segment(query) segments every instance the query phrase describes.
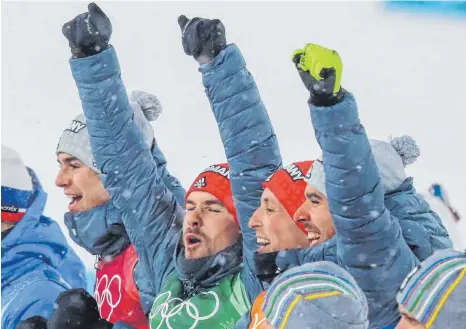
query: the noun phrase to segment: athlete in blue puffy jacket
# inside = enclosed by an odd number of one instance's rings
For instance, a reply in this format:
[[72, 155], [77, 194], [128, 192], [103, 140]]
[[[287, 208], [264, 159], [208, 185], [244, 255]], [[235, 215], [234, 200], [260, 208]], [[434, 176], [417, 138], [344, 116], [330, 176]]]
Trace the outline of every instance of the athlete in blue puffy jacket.
[[[122, 80], [115, 49], [107, 44], [111, 33], [109, 20], [96, 5], [90, 4], [88, 12], [79, 16], [64, 26], [64, 33], [70, 42], [73, 58], [70, 63], [83, 105], [93, 153], [98, 167], [102, 174], [105, 186], [112, 198], [112, 202], [121, 214], [124, 225], [155, 291], [161, 292], [150, 314], [151, 326], [167, 328], [169, 321], [181, 321], [179, 328], [192, 327], [190, 321], [194, 321], [189, 308], [186, 312], [184, 305], [175, 305], [186, 300], [199, 309], [209, 300], [202, 301], [206, 291], [215, 296], [221, 295], [222, 308], [224, 312], [215, 312], [213, 321], [209, 316], [203, 317], [202, 325], [207, 321], [232, 325], [250, 306], [250, 302], [262, 288], [251, 270], [252, 254], [251, 246], [255, 246], [255, 234], [244, 235], [242, 240], [231, 209], [232, 201], [227, 171], [215, 171], [215, 175], [225, 175], [227, 180], [219, 178], [219, 188], [225, 190], [224, 197], [214, 199], [215, 193], [193, 191], [187, 198], [186, 212], [175, 202], [173, 194], [166, 188], [156, 169], [157, 163], [151, 155], [141, 132], [136, 125]], [[259, 177], [254, 184], [259, 185], [276, 168], [274, 163], [267, 169], [269, 159], [265, 158], [246, 162], [243, 172], [231, 172], [231, 178], [249, 174], [247, 168], [251, 166], [263, 167], [264, 177]], [[266, 114], [257, 92], [252, 89], [245, 94], [243, 103], [238, 99], [242, 109], [251, 107]], [[243, 79], [250, 88], [254, 87], [254, 81], [243, 65], [238, 69], [234, 66], [234, 78]], [[205, 72], [204, 77], [214, 72], [222, 73], [219, 66], [231, 53], [227, 51], [217, 54], [218, 63]], [[271, 136], [259, 140], [273, 149], [276, 138], [270, 130]], [[171, 233], [179, 231], [179, 220], [183, 220], [183, 235], [179, 238], [172, 238]], [[218, 227], [228, 223], [234, 229], [214, 234]], [[83, 34], [92, 38], [94, 45], [90, 50]], [[199, 188], [206, 184], [201, 178], [192, 186]], [[91, 32], [87, 35], [86, 18], [92, 23]], [[216, 216], [216, 221], [209, 221], [212, 232], [208, 230], [207, 219]], [[172, 296], [173, 303], [164, 302], [164, 296]], [[191, 249], [200, 250], [199, 255], [186, 252]], [[223, 66], [226, 79], [232, 72]], [[176, 263], [176, 274], [168, 270]], [[225, 294], [232, 294], [233, 298], [224, 298]], [[177, 246], [176, 253], [172, 253], [172, 246]], [[207, 178], [207, 187], [211, 186], [210, 178]], [[244, 266], [240, 254], [247, 260]], [[233, 244], [226, 244], [234, 236]], [[244, 155], [254, 156], [245, 150]], [[255, 206], [251, 204], [250, 209], [254, 212]], [[169, 306], [169, 313], [162, 310]], [[195, 230], [203, 234], [191, 233]], [[98, 34], [92, 31], [97, 28]]]
[[317, 140], [323, 152], [322, 159], [314, 162], [310, 172], [306, 195], [312, 204], [314, 216], [316, 240], [336, 229], [337, 262], [351, 273], [367, 296], [369, 308], [370, 328], [392, 328], [400, 317], [396, 303], [396, 293], [404, 278], [416, 264], [418, 260], [405, 241], [399, 224], [384, 204], [384, 188], [370, 143], [358, 117], [357, 107], [354, 96], [340, 88], [342, 68], [341, 60], [337, 52], [309, 43], [305, 48], [296, 51], [293, 57], [303, 82], [311, 95], [309, 102], [311, 111], [311, 116]]
[[24, 166], [16, 152], [2, 145], [2, 225], [1, 288], [2, 312], [1, 327], [7, 329], [14, 329], [19, 322], [33, 316], [39, 316], [48, 319], [53, 311], [55, 300], [60, 293], [72, 288], [86, 288], [86, 282], [84, 265], [67, 242], [57, 223], [43, 214], [47, 196], [34, 172]]

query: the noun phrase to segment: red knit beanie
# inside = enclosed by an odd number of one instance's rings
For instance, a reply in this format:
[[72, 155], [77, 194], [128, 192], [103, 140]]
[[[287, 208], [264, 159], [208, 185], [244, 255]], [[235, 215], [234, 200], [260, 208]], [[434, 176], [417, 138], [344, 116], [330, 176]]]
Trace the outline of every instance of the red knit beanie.
[[[292, 163], [285, 167], [278, 170], [271, 176], [267, 180], [263, 185], [265, 188], [269, 188], [271, 191], [277, 198], [284, 207], [290, 216], [293, 218], [294, 214], [305, 201], [304, 191], [307, 185], [305, 178], [307, 172], [312, 165], [313, 161], [302, 161]], [[307, 233], [303, 225], [295, 222], [298, 227], [306, 234]]]
[[235, 210], [229, 177], [229, 167], [228, 163], [217, 164], [212, 165], [204, 170], [195, 180], [185, 195], [185, 199], [186, 201], [191, 192], [198, 191], [208, 192], [221, 201], [233, 216], [235, 221], [239, 224]]

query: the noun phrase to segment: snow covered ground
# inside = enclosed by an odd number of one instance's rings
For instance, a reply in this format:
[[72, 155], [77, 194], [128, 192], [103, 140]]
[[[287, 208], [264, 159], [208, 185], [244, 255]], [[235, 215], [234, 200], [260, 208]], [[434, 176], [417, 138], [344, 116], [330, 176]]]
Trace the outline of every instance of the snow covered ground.
[[[438, 181], [447, 188], [452, 204], [466, 217], [466, 194], [464, 188], [466, 181], [465, 129], [466, 117], [466, 19], [431, 14], [425, 15], [385, 10], [383, 3], [365, 2], [338, 3], [230, 2], [113, 3], [105, 2], [100, 5], [112, 20], [114, 31], [112, 42], [118, 52], [127, 88], [142, 89], [158, 95], [164, 106], [164, 112], [155, 125], [157, 138], [168, 159], [170, 169], [187, 187], [203, 167], [225, 159], [217, 128], [201, 83], [201, 77], [194, 60], [183, 53], [177, 21], [177, 15], [219, 17], [226, 25], [228, 41], [239, 45], [255, 78], [277, 133], [285, 163], [296, 160], [313, 159], [321, 155], [313, 133], [306, 103], [307, 95], [290, 61], [292, 51], [308, 42], [319, 43], [338, 50], [346, 64], [342, 84], [357, 96], [361, 118], [371, 138], [386, 139], [389, 135], [411, 134], [421, 147], [422, 156], [407, 172], [415, 177], [417, 189], [424, 192], [432, 182]], [[79, 100], [67, 61], [70, 55], [67, 43], [61, 32], [61, 25], [86, 9], [87, 3], [20, 3], [4, 2], [3, 9], [2, 143], [19, 150], [26, 164], [36, 170], [49, 196], [46, 213], [62, 224], [68, 201], [53, 183], [58, 169], [55, 150], [61, 131], [81, 109]], [[456, 232], [466, 244], [466, 218], [462, 219]], [[77, 248], [89, 269], [93, 266], [94, 258], [81, 249]]]

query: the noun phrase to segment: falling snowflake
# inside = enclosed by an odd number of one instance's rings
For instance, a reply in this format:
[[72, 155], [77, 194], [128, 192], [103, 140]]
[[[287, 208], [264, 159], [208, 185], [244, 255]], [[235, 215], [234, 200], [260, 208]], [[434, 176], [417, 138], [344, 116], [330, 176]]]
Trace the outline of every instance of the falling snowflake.
[[131, 190], [127, 189], [125, 189], [122, 194], [122, 197], [126, 199], [129, 199], [130, 198], [132, 194]]
[[370, 211], [370, 216], [373, 218], [377, 218], [380, 214], [378, 211], [374, 210]]

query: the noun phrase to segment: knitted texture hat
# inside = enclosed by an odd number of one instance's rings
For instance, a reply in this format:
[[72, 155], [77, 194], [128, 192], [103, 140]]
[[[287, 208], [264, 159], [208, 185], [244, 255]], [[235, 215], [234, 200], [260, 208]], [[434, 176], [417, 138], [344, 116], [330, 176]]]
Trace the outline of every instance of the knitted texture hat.
[[[100, 172], [95, 161], [92, 152], [86, 121], [84, 114], [80, 114], [74, 118], [68, 127], [63, 131], [56, 150], [56, 154], [63, 153], [69, 154], [77, 158], [87, 166], [99, 174]], [[141, 131], [148, 146], [152, 148], [154, 137], [154, 132], [150, 122], [155, 120], [162, 111], [162, 107], [156, 96], [140, 91], [133, 91], [130, 98], [130, 104], [134, 112], [133, 119], [136, 125]]]
[[2, 144], [1, 157], [1, 221], [18, 222], [23, 218], [31, 202], [33, 194], [33, 186], [31, 177], [17, 152], [7, 147]]
[[285, 272], [274, 281], [267, 291], [262, 309], [269, 323], [276, 329], [328, 328], [337, 329], [368, 329], [368, 308], [366, 298], [350, 274], [334, 263], [323, 261], [310, 263], [294, 268]]
[[[305, 201], [304, 191], [307, 185], [305, 180], [306, 174], [309, 170], [313, 162], [314, 161], [302, 161], [292, 163], [285, 167], [278, 170], [267, 179], [263, 186], [271, 190], [271, 191], [285, 208], [290, 217], [294, 217], [294, 214]], [[307, 233], [304, 227], [301, 223], [296, 223], [301, 230], [307, 235]]]
[[464, 328], [466, 321], [466, 254], [449, 249], [445, 249], [437, 251], [414, 269], [407, 277], [403, 283], [397, 296], [398, 303], [409, 313], [410, 317], [415, 319], [428, 329], [443, 329]]
[[211, 194], [221, 201], [223, 204], [233, 216], [235, 221], [239, 224], [237, 217], [236, 210], [234, 206], [233, 197], [229, 177], [229, 163], [213, 164], [200, 173], [186, 193], [185, 201], [191, 193], [195, 191], [203, 191]]
[[[369, 140], [372, 152], [377, 165], [381, 181], [384, 187], [385, 193], [389, 193], [401, 185], [401, 184], [407, 177], [405, 171], [405, 166], [414, 163], [420, 154], [419, 148], [412, 137], [406, 135], [398, 137], [395, 137], [388, 142], [376, 140]], [[307, 183], [315, 188], [324, 195], [327, 196], [325, 186], [325, 173], [323, 167], [322, 158], [319, 158], [320, 161], [315, 161], [313, 165], [307, 174]]]

